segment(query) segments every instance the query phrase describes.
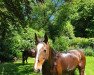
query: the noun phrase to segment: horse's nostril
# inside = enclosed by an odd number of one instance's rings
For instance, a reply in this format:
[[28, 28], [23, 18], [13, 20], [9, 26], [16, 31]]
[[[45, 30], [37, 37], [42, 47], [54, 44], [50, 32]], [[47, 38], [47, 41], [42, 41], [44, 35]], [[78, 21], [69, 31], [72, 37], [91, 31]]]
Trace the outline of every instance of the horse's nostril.
[[40, 69], [38, 69], [37, 72], [40, 72]]
[[33, 70], [38, 73], [39, 71], [40, 73], [40, 69], [36, 69], [38, 70]]

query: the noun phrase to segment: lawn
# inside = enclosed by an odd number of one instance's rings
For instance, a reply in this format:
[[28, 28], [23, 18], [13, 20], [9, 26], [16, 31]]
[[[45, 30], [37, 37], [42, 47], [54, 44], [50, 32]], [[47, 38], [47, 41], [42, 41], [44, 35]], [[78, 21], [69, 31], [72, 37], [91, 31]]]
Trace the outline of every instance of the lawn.
[[[33, 71], [34, 59], [30, 58], [29, 57], [28, 63], [24, 65], [21, 63], [21, 60], [19, 60], [13, 63], [4, 63], [0, 64], [0, 75], [40, 75], [42, 74], [38, 74]], [[94, 57], [87, 57], [86, 69], [85, 73], [87, 74], [85, 75], [94, 75]], [[78, 74], [77, 73], [77, 75], [78, 75]]]

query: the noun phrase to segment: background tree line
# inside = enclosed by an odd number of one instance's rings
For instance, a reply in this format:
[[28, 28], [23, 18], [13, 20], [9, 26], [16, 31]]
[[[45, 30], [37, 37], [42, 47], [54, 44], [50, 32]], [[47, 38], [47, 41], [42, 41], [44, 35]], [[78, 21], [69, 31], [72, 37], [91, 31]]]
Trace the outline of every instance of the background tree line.
[[[4, 59], [4, 60], [8, 61], [12, 59], [16, 56], [16, 57], [20, 57], [21, 55], [20, 50], [24, 50], [26, 48], [33, 48], [34, 46], [34, 34], [35, 32], [41, 35], [42, 37], [45, 32], [48, 33], [52, 46], [57, 50], [61, 50], [61, 51], [73, 48], [84, 48], [86, 49], [86, 53], [89, 53], [91, 56], [94, 51], [93, 49], [94, 41], [93, 36], [94, 38], [94, 0], [54, 0], [0, 0], [0, 60]], [[82, 38], [77, 38], [77, 37], [81, 37]]]

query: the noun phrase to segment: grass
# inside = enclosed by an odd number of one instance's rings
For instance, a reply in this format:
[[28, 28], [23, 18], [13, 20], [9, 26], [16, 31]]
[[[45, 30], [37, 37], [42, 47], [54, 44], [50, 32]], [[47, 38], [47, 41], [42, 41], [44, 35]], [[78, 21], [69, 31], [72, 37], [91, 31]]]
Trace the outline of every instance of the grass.
[[[13, 63], [7, 62], [9, 63], [1, 63], [0, 66], [0, 75], [40, 75], [42, 74], [38, 74], [33, 71], [34, 59], [29, 58], [28, 63], [24, 65], [21, 63], [21, 60], [19, 60]], [[93, 75], [94, 73], [94, 57], [87, 57], [87, 60], [85, 74], [88, 75]], [[79, 75], [78, 72], [77, 70], [77, 75]]]
[[35, 73], [34, 74], [33, 67], [34, 63], [34, 59], [29, 58], [28, 63], [24, 65], [23, 65], [21, 60], [19, 60], [13, 63], [4, 63], [0, 64], [0, 75], [39, 75]]
[[86, 70], [86, 75], [94, 75], [94, 57], [87, 57]]

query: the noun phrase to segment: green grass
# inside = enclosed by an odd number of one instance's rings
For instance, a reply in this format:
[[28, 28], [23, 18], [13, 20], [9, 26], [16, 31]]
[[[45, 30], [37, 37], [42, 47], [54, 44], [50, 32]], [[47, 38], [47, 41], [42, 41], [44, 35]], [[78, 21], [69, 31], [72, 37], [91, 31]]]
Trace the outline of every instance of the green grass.
[[23, 65], [21, 60], [19, 60], [13, 63], [4, 63], [0, 64], [0, 75], [40, 75], [38, 74], [37, 74], [33, 71], [34, 59], [29, 58], [28, 63]]
[[[4, 63], [0, 64], [0, 75], [40, 75], [42, 74], [38, 74], [33, 71], [34, 59], [29, 58], [28, 63], [24, 65], [21, 63], [21, 60], [19, 60], [13, 63]], [[88, 75], [93, 75], [94, 73], [94, 57], [87, 57], [87, 60], [85, 74]], [[78, 73], [77, 75], [79, 75]]]
[[94, 57], [87, 57], [86, 70], [86, 75], [94, 75]]

